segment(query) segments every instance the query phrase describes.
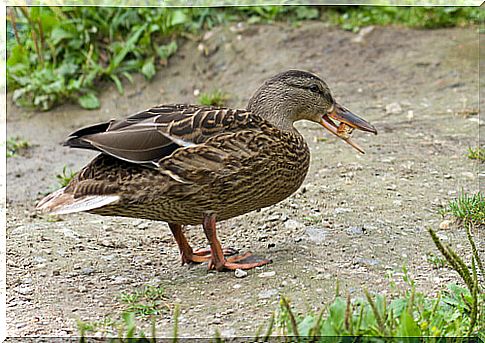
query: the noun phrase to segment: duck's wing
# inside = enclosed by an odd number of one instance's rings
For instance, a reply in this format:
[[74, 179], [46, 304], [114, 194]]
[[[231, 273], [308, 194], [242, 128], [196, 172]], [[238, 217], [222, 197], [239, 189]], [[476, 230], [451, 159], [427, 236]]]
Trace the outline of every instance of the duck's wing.
[[72, 133], [63, 145], [72, 147], [97, 150], [123, 160], [134, 163], [152, 166], [157, 166], [157, 161], [171, 154], [179, 148], [200, 144], [217, 135], [257, 127], [260, 119], [247, 111], [216, 107], [177, 104], [175, 105], [161, 105], [135, 114], [123, 120], [113, 120], [82, 128]]

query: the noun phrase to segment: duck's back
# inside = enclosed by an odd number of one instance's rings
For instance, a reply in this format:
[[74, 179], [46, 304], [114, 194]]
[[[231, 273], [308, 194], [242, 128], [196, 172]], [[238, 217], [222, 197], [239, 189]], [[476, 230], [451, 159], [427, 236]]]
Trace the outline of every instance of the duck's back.
[[[113, 121], [77, 130], [65, 144], [75, 147], [94, 149], [102, 151], [62, 192], [66, 202], [76, 202], [75, 211], [85, 211], [105, 215], [113, 215], [152, 219], [182, 224], [200, 224], [207, 213], [214, 213], [220, 221], [277, 203], [296, 191], [305, 178], [309, 163], [309, 150], [304, 140], [298, 132], [279, 130], [266, 121], [248, 111], [184, 105], [165, 105], [139, 113], [122, 121]], [[53, 212], [66, 213], [70, 205], [57, 204]], [[78, 204], [88, 197], [90, 207], [85, 209]], [[92, 205], [98, 199], [101, 206]]]

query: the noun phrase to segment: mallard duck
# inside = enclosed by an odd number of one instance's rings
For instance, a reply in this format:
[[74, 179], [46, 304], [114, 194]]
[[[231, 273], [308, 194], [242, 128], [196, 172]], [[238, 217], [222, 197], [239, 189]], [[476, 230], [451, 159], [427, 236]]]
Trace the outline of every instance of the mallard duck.
[[[249, 269], [267, 264], [271, 260], [259, 258], [248, 253], [237, 256], [235, 249], [223, 249], [216, 235], [216, 221], [221, 221], [278, 203], [296, 191], [304, 180], [309, 167], [310, 153], [305, 140], [293, 125], [298, 120], [308, 120], [318, 123], [363, 153], [362, 149], [350, 139], [352, 129], [378, 133], [374, 127], [335, 101], [327, 84], [318, 76], [305, 71], [289, 70], [278, 74], [266, 81], [250, 99], [246, 110], [183, 104], [160, 105], [119, 120], [113, 120], [82, 128], [72, 133], [64, 144], [69, 147], [101, 151], [67, 186], [47, 196], [39, 202], [36, 209], [55, 214], [85, 212], [108, 216], [123, 216], [167, 222], [178, 245], [183, 263], [197, 263], [208, 261], [208, 269], [224, 270]], [[185, 238], [182, 227], [201, 223], [211, 249], [193, 250]]]

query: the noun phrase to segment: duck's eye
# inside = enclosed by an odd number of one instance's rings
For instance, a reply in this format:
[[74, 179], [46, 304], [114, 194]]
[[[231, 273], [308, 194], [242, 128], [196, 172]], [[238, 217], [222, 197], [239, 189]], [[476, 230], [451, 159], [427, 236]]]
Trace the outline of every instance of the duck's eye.
[[320, 93], [320, 88], [317, 86], [319, 85], [313, 84], [309, 87], [310, 91], [311, 91], [315, 93]]

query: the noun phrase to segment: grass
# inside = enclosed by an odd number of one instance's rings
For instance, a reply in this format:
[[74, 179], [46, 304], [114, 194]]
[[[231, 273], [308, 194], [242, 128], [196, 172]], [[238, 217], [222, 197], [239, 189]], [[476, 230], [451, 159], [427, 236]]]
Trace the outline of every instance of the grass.
[[229, 99], [229, 95], [221, 90], [218, 89], [207, 93], [201, 93], [199, 97], [198, 98], [198, 102], [203, 105], [210, 106], [217, 106], [221, 107], [225, 105], [227, 100]]
[[170, 309], [165, 294], [164, 288], [159, 286], [152, 286], [148, 285], [140, 289], [130, 293], [122, 293], [120, 297], [121, 302], [126, 305], [126, 312], [134, 313], [135, 316], [146, 316], [157, 315], [168, 312], [166, 311]]
[[464, 26], [480, 23], [481, 17], [481, 13], [479, 8], [465, 7], [444, 7], [440, 8], [432, 7], [400, 7], [378, 6], [350, 6], [346, 8], [341, 7], [327, 14], [329, 21], [344, 29], [356, 32], [363, 27], [371, 25], [399, 25], [409, 27], [427, 29], [432, 29], [457, 26]]
[[352, 6], [348, 7], [294, 6], [249, 6], [219, 8], [147, 8], [86, 7], [9, 7], [7, 19], [7, 87], [17, 105], [45, 110], [66, 102], [76, 102], [85, 109], [95, 109], [101, 106], [97, 93], [101, 82], [113, 82], [121, 95], [124, 91], [124, 83], [133, 81], [132, 73], [142, 73], [148, 81], [152, 79], [158, 69], [166, 65], [170, 57], [176, 53], [179, 42], [187, 37], [198, 37], [202, 31], [221, 24], [244, 21], [250, 24], [283, 21], [297, 25], [304, 20], [323, 20], [347, 30], [357, 31], [364, 25], [399, 25], [422, 28], [432, 28], [469, 25], [479, 23], [479, 8], [441, 7], [392, 7]]
[[477, 226], [485, 226], [485, 198], [482, 193], [478, 192], [479, 193], [472, 194], [462, 193], [457, 199], [450, 201], [447, 207], [441, 211], [442, 216], [448, 214], [452, 216], [456, 219], [461, 222], [466, 226], [470, 225]]
[[27, 149], [31, 146], [30, 143], [23, 139], [19, 137], [11, 137], [7, 139], [6, 144], [6, 157], [9, 158], [17, 156], [18, 154]]
[[60, 188], [67, 186], [77, 173], [78, 172], [74, 172], [68, 169], [66, 165], [65, 167], [64, 165], [62, 173], [56, 175]]
[[[483, 264], [478, 254], [471, 231], [467, 229], [468, 241], [472, 250], [471, 262], [466, 264], [451, 246], [443, 244], [432, 229], [428, 229], [429, 233], [442, 257], [438, 258], [441, 264], [442, 260], [459, 274], [465, 286], [450, 283], [445, 290], [439, 291], [436, 296], [429, 296], [416, 290], [414, 281], [405, 266], [403, 266], [403, 279], [407, 285], [405, 289], [398, 289], [395, 282], [391, 280], [390, 287], [393, 295], [389, 297], [379, 294], [374, 294], [364, 289], [364, 297], [352, 299], [348, 294], [344, 297], [340, 295], [338, 284], [334, 300], [317, 313], [312, 311], [302, 314], [295, 313], [288, 298], [281, 296], [279, 310], [273, 314], [268, 322], [255, 330], [253, 341], [267, 341], [274, 335], [291, 337], [290, 341], [320, 342], [339, 341], [346, 336], [358, 336], [366, 340], [373, 341], [380, 338], [395, 337], [477, 337], [485, 328], [484, 312], [485, 294], [479, 281], [477, 269], [484, 275]], [[139, 342], [145, 342], [146, 335], [135, 323], [135, 318], [150, 315], [152, 319], [151, 337], [157, 337], [154, 316], [166, 312], [170, 307], [165, 302], [164, 289], [159, 286], [147, 286], [141, 290], [122, 294], [120, 299], [127, 306], [117, 322], [107, 318], [100, 322], [78, 322], [81, 338], [87, 333], [110, 333], [106, 328], [117, 329], [119, 341], [126, 339], [139, 337]], [[177, 342], [179, 310], [176, 306], [174, 314], [173, 342]], [[214, 336], [214, 341], [224, 341], [217, 330]]]
[[467, 157], [470, 159], [477, 160], [483, 162], [485, 161], [485, 149], [480, 147], [474, 148], [469, 147]]

